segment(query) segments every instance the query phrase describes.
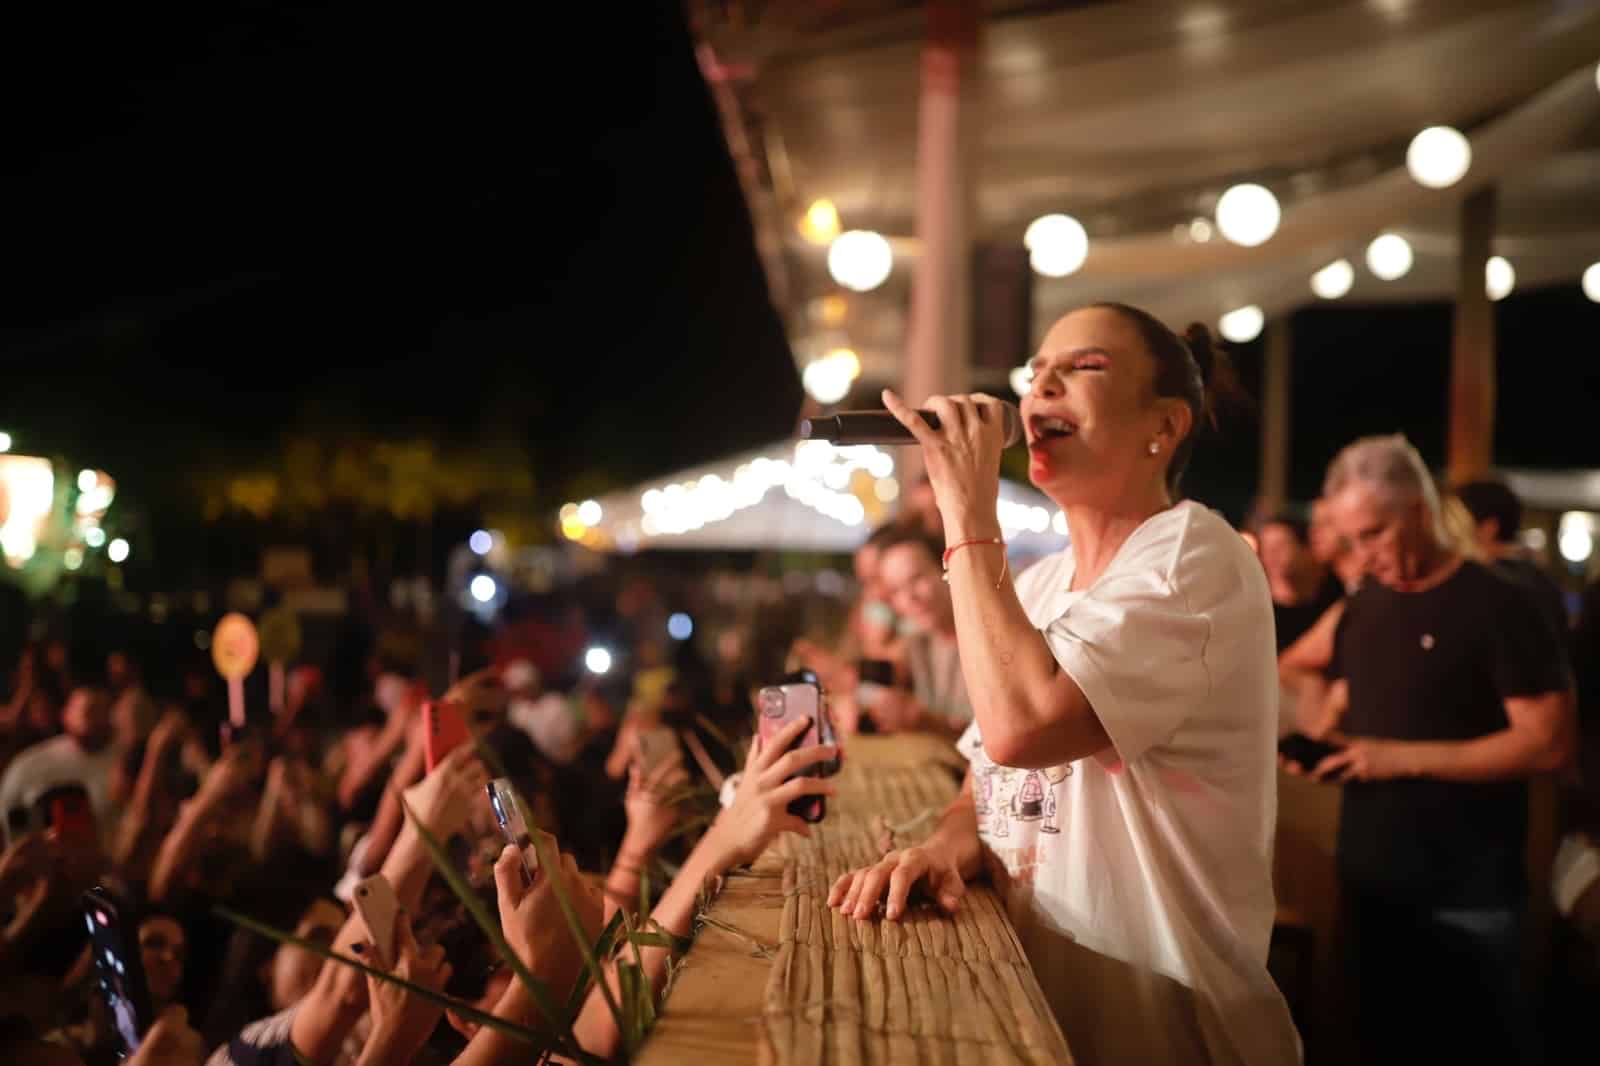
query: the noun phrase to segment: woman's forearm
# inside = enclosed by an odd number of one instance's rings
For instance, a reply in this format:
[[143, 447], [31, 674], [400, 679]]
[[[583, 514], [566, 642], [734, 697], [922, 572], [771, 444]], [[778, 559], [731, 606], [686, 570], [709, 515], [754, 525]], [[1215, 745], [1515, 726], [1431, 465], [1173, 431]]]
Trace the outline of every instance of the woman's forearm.
[[945, 809], [934, 832], [921, 846], [926, 850], [937, 851], [955, 866], [964, 881], [971, 881], [982, 873], [983, 867], [971, 778], [969, 773], [960, 793]]
[[1007, 575], [1004, 548], [981, 543], [956, 552], [950, 561], [949, 572], [963, 676], [985, 748], [997, 764], [1032, 767], [1075, 761], [1102, 749], [1107, 742], [1104, 731], [1081, 691], [1062, 671], [1044, 637], [1027, 616]]

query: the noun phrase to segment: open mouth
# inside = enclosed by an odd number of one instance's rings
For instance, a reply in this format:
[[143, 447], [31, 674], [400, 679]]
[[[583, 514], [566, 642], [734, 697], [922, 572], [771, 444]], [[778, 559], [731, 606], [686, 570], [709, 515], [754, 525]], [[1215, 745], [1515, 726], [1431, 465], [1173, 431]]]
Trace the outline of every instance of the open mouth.
[[1034, 416], [1029, 421], [1029, 446], [1047, 443], [1073, 435], [1077, 430], [1077, 425], [1066, 419], [1056, 416]]

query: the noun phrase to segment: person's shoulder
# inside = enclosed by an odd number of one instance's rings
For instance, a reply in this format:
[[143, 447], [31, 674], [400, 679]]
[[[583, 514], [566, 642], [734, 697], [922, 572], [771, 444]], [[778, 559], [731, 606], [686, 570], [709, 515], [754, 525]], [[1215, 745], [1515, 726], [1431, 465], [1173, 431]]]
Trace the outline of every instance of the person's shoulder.
[[78, 748], [68, 735], [61, 734], [37, 742], [21, 750], [11, 761], [7, 768], [7, 776], [23, 777], [40, 767], [49, 766], [71, 756]]
[[1152, 517], [1136, 533], [1137, 542], [1127, 560], [1131, 567], [1153, 570], [1174, 586], [1220, 579], [1232, 587], [1240, 574], [1261, 576], [1261, 588], [1266, 589], [1264, 573], [1250, 547], [1222, 515], [1197, 502], [1184, 501]]
[[1043, 588], [1048, 588], [1061, 583], [1072, 560], [1071, 547], [1067, 546], [1061, 550], [1036, 560], [1017, 573], [1015, 587], [1018, 597], [1026, 603], [1028, 596]]

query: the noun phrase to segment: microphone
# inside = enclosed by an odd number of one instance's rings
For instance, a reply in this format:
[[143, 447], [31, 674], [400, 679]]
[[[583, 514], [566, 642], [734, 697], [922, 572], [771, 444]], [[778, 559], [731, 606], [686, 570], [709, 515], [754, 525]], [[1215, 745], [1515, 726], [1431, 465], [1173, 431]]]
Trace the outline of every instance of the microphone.
[[[801, 420], [799, 435], [802, 439], [821, 440], [840, 445], [901, 445], [918, 443], [912, 433], [887, 410], [841, 411], [832, 415]], [[1001, 402], [1000, 406], [1005, 433], [1005, 447], [1011, 447], [1023, 439], [1023, 425], [1019, 409], [1011, 403]], [[928, 410], [917, 410], [919, 414], [930, 427], [938, 430], [940, 423], [937, 415]]]

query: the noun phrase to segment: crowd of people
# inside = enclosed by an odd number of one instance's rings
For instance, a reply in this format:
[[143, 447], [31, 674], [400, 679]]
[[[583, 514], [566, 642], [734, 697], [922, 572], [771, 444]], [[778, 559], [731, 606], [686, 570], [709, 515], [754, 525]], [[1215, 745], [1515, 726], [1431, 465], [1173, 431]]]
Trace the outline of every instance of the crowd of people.
[[[1528, 781], [1546, 774], [1561, 782], [1564, 836], [1551, 879], [1556, 904], [1592, 963], [1600, 956], [1600, 850], [1595, 743], [1597, 597], [1579, 612], [1518, 544], [1521, 507], [1506, 486], [1488, 480], [1443, 492], [1403, 437], [1363, 438], [1339, 453], [1314, 504], [1237, 530], [1178, 492], [1184, 466], [1228, 371], [1203, 330], [1178, 335], [1137, 309], [1108, 303], [1069, 314], [1045, 337], [1024, 409], [1032, 477], [1065, 511], [1070, 547], [1013, 576], [994, 517], [1000, 424], [987, 397], [933, 398], [937, 431], [885, 396], [922, 445], [929, 475], [855, 554], [856, 599], [837, 631], [764, 642], [763, 657], [822, 685], [839, 735], [917, 731], [947, 738], [971, 762], [964, 786], [927, 841], [840, 876], [828, 902], [855, 921], [902, 919], [918, 897], [955, 912], [970, 880], [987, 876], [1001, 890], [1043, 989], [1082, 1061], [1294, 1062], [1304, 1052], [1266, 965], [1274, 914], [1270, 867], [1279, 769], [1343, 788], [1338, 850], [1341, 938], [1364, 1062], [1415, 1061], [1419, 1055], [1535, 1062], [1540, 1050], [1539, 989], [1522, 978], [1528, 909]], [[290, 671], [281, 707], [236, 729], [213, 681], [191, 672], [178, 690], [153, 695], [126, 651], [88, 666], [51, 639], [23, 651], [0, 720], [4, 1014], [4, 1062], [116, 1062], [121, 1046], [115, 1014], [98, 994], [80, 898], [98, 884], [124, 898], [156, 1018], [133, 1059], [142, 1063], [529, 1062], [528, 1045], [485, 1018], [548, 1029], [539, 1007], [436, 871], [425, 836], [450, 842], [451, 861], [493, 914], [519, 962], [565, 1001], [586, 963], [555, 891], [562, 885], [590, 941], [617, 910], [664, 935], [631, 954], [658, 996], [706, 887], [786, 832], [809, 832], [790, 805], [834, 786], [802, 771], [835, 758], [833, 746], [794, 748], [802, 722], [762, 742], [753, 727], [754, 689], [780, 671], [770, 664], [687, 686], [658, 642], [638, 640], [629, 692], [547, 691], [530, 661], [504, 660], [433, 694], [401, 665], [375, 660], [357, 704], [337, 706], [312, 663]], [[626, 1039], [607, 1000], [621, 979], [613, 956], [556, 1056], [617, 1056]], [[382, 958], [351, 894], [381, 872], [402, 908], [391, 958]], [[484, 790], [496, 774], [510, 776], [540, 827], [533, 845], [505, 844]], [[478, 738], [430, 764], [426, 707], [439, 700], [461, 710]], [[461, 1011], [321, 956], [306, 941], [449, 995]], [[262, 938], [232, 914], [294, 933], [300, 944]], [[749, 655], [732, 629], [713, 639], [730, 660]]]

